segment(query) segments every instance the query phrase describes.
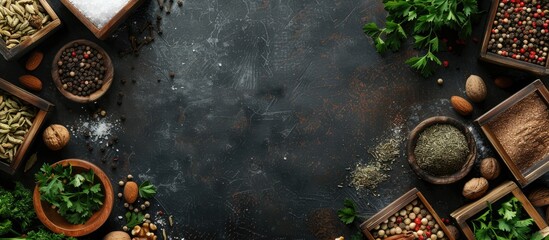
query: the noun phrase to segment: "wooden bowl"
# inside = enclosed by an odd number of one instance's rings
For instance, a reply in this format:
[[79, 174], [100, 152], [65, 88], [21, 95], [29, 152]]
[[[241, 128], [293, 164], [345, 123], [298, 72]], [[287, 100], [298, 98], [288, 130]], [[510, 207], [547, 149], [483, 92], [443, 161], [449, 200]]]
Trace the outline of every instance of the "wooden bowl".
[[[437, 117], [432, 117], [425, 120], [415, 127], [410, 134], [407, 145], [408, 162], [411, 167], [419, 177], [428, 182], [435, 184], [449, 184], [458, 181], [467, 175], [473, 167], [476, 157], [476, 146], [474, 138], [472, 134], [467, 127], [457, 120], [449, 117], [441, 116], [435, 116]], [[460, 171], [450, 175], [436, 176], [420, 168], [417, 162], [414, 152], [420, 134], [427, 128], [436, 124], [449, 124], [460, 130], [465, 136], [469, 150], [469, 154], [465, 163], [462, 167]]]
[[[92, 102], [96, 100], [102, 96], [109, 88], [112, 82], [113, 77], [114, 73], [114, 69], [110, 58], [103, 48], [93, 42], [83, 39], [79, 39], [70, 42], [64, 45], [57, 53], [53, 61], [51, 75], [52, 73], [52, 78], [58, 90], [67, 98], [73, 101], [81, 103], [85, 103]], [[104, 66], [106, 67], [106, 71], [102, 87], [98, 90], [87, 96], [81, 96], [75, 95], [70, 92], [63, 89], [61, 80], [58, 73], [59, 67], [57, 63], [62, 53], [66, 48], [69, 48], [75, 43], [87, 45], [91, 47], [96, 49], [99, 53], [103, 55], [104, 61]]]
[[97, 212], [93, 214], [89, 220], [85, 223], [76, 225], [70, 223], [55, 211], [57, 210], [51, 208], [49, 203], [40, 199], [40, 194], [38, 185], [35, 187], [33, 195], [33, 205], [38, 218], [45, 226], [53, 232], [63, 234], [67, 236], [77, 237], [86, 235], [92, 233], [104, 224], [108, 218], [113, 208], [114, 195], [111, 183], [106, 174], [97, 166], [87, 161], [76, 159], [66, 159], [55, 163], [51, 166], [61, 164], [64, 166], [72, 165], [74, 172], [93, 170], [103, 189], [105, 198], [101, 207]]

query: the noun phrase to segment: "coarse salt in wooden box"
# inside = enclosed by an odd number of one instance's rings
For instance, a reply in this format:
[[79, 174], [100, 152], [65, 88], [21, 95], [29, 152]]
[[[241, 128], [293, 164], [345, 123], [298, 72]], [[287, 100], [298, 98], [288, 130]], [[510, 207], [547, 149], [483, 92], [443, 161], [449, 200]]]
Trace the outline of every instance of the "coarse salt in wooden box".
[[475, 240], [475, 235], [469, 224], [469, 220], [473, 219], [478, 214], [488, 208], [488, 203], [493, 204], [501, 200], [512, 196], [516, 197], [521, 204], [523, 208], [534, 221], [534, 224], [538, 230], [542, 230], [541, 233], [546, 237], [549, 233], [547, 224], [520, 189], [513, 181], [507, 181], [497, 187], [481, 198], [452, 212], [451, 215], [455, 219], [462, 231], [465, 237], [470, 240]]
[[485, 135], [501, 157], [508, 168], [521, 186], [524, 187], [549, 171], [549, 135], [549, 91], [540, 80], [536, 80], [496, 106], [475, 120], [480, 126]]
[[[484, 61], [529, 72], [536, 75], [549, 75], [549, 56], [544, 56], [536, 52], [534, 48], [523, 48], [524, 45], [528, 46], [529, 42], [532, 38], [530, 37], [526, 39], [518, 34], [510, 36], [515, 33], [507, 31], [509, 28], [516, 29], [527, 27], [540, 31], [535, 34], [545, 34], [546, 37], [549, 33], [543, 23], [535, 25], [529, 24], [526, 19], [521, 20], [521, 25], [512, 25], [513, 19], [511, 15], [515, 16], [516, 10], [521, 10], [519, 13], [527, 18], [526, 9], [531, 6], [517, 8], [512, 6], [516, 1], [500, 0], [492, 0], [491, 7], [485, 32], [480, 54], [480, 59]], [[500, 11], [502, 6], [511, 8], [512, 12], [506, 17], [500, 13], [498, 14], [498, 8]], [[529, 58], [526, 60], [533, 61], [530, 57], [532, 51], [534, 51], [533, 59], [536, 60], [540, 58], [544, 58], [541, 64], [523, 61], [522, 58]], [[514, 52], [505, 46], [514, 45], [517, 52]], [[542, 9], [548, 5], [541, 4], [540, 12], [548, 11], [549, 9]], [[491, 34], [500, 34], [501, 37], [496, 37], [492, 40]], [[549, 46], [549, 42], [544, 44], [539, 44], [541, 48]], [[532, 12], [537, 11], [537, 7], [530, 3], [523, 1], [534, 6]], [[494, 50], [490, 52], [489, 45], [493, 46]], [[502, 48], [498, 48], [500, 43]], [[541, 33], [542, 29], [545, 33]]]
[[135, 9], [142, 3], [145, 1], [141, 0], [113, 0], [109, 1], [95, 0], [61, 0], [61, 3], [67, 7], [97, 38], [103, 40], [107, 38], [131, 13]]
[[4, 95], [10, 95], [19, 99], [20, 101], [36, 108], [36, 114], [32, 122], [32, 125], [24, 136], [24, 138], [12, 160], [10, 163], [0, 160], [0, 170], [9, 174], [13, 175], [21, 164], [24, 156], [25, 156], [28, 149], [34, 140], [48, 113], [52, 109], [54, 105], [49, 102], [42, 99], [12, 84], [5, 80], [0, 78], [0, 92]]
[[[388, 220], [395, 216], [397, 222], [397, 224], [400, 229], [397, 233], [401, 231], [404, 232], [406, 229], [406, 224], [402, 225], [405, 217], [401, 213], [402, 211], [409, 212], [408, 217], [413, 213], [414, 217], [418, 217], [414, 208], [419, 206], [420, 210], [419, 214], [422, 214], [420, 205], [432, 219], [427, 218], [428, 216], [421, 216], [421, 221], [424, 218], [435, 226], [438, 226], [439, 230], [443, 233], [443, 237], [438, 239], [443, 239], [454, 240], [454, 237], [449, 232], [445, 225], [421, 192], [414, 188], [409, 191], [384, 208], [360, 225], [362, 231], [366, 238], [371, 240], [384, 239], [379, 234], [380, 230], [387, 231], [391, 231], [388, 226], [383, 226], [383, 224], [390, 224]], [[419, 229], [425, 234], [426, 226], [424, 230]], [[415, 229], [406, 231], [413, 232]], [[402, 218], [399, 221], [398, 217]], [[407, 225], [409, 227], [411, 223]], [[394, 236], [396, 234], [390, 234]]]
[[[28, 36], [27, 39], [22, 41], [15, 46], [8, 49], [8, 43], [2, 39], [0, 42], [0, 53], [6, 60], [10, 60], [18, 58], [32, 49], [36, 45], [43, 41], [46, 37], [50, 35], [60, 27], [61, 23], [60, 19], [58, 17], [46, 0], [39, 0], [40, 6], [38, 6], [38, 3], [32, 5], [34, 10], [34, 6], [43, 8], [43, 9], [48, 16], [48, 21], [31, 35]], [[8, 10], [4, 9], [0, 11], [2, 15], [0, 21], [4, 21], [9, 22], [9, 20], [16, 21], [15, 18], [21, 24], [20, 20], [14, 15], [19, 13], [16, 10], [8, 12]], [[5, 36], [5, 33], [0, 34], [0, 35]], [[28, 21], [30, 19], [22, 19]], [[9, 14], [10, 18], [7, 17]], [[14, 7], [10, 8], [13, 9]]]

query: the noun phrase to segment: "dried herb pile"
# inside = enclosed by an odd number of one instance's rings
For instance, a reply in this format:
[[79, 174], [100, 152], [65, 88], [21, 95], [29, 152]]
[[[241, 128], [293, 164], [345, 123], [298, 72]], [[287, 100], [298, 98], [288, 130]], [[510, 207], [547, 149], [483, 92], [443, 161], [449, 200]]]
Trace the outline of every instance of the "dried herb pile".
[[402, 136], [400, 134], [400, 128], [396, 128], [398, 129], [389, 137], [380, 142], [374, 147], [367, 151], [374, 157], [373, 161], [366, 164], [362, 163], [358, 163], [355, 168], [351, 173], [351, 183], [357, 190], [366, 189], [374, 190], [378, 185], [389, 178], [387, 171], [391, 170], [391, 167], [396, 159], [400, 156], [400, 146], [403, 140]]
[[419, 136], [414, 152], [418, 164], [420, 168], [436, 176], [450, 175], [460, 170], [467, 160], [467, 157], [469, 153], [468, 145], [465, 136], [460, 130], [453, 126], [448, 124], [436, 124], [425, 129]]

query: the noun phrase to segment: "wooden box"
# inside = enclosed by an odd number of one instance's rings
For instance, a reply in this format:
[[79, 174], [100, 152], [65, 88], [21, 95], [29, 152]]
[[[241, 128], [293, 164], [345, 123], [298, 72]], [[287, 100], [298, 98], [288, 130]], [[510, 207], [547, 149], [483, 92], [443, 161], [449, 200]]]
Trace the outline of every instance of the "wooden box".
[[455, 218], [465, 237], [470, 240], [474, 240], [475, 239], [473, 231], [467, 222], [469, 220], [479, 213], [488, 208], [487, 203], [492, 204], [507, 196], [514, 196], [521, 202], [522, 206], [529, 216], [534, 220], [535, 224], [542, 232], [547, 237], [547, 224], [544, 220], [528, 200], [527, 198], [520, 189], [514, 182], [508, 181], [495, 188], [482, 198], [474, 202], [460, 208], [451, 213], [451, 217]]
[[127, 4], [118, 12], [101, 28], [99, 28], [91, 21], [76, 7], [68, 0], [60, 0], [62, 4], [70, 10], [98, 39], [105, 40], [130, 14], [135, 9], [144, 1], [142, 0], [128, 0]]
[[[483, 40], [480, 55], [480, 59], [484, 61], [507, 67], [515, 68], [521, 70], [529, 72], [536, 75], [549, 75], [549, 60], [546, 56], [546, 61], [544, 66], [515, 59], [506, 56], [502, 56], [488, 51], [488, 46], [493, 27], [496, 14], [500, 0], [492, 0], [491, 7]], [[520, 39], [521, 42], [524, 39]]]
[[[493, 121], [497, 121], [499, 116], [507, 113], [506, 111], [527, 97], [537, 96], [549, 109], [549, 92], [540, 80], [536, 80], [487, 112], [475, 120], [480, 126], [483, 132], [499, 154], [518, 182], [523, 187], [527, 185], [544, 174], [549, 170], [549, 154], [546, 154], [538, 159], [531, 159], [534, 163], [530, 166], [526, 168], [521, 168], [521, 164], [517, 164], [510, 156], [510, 155], [496, 136], [494, 129], [489, 126]], [[539, 132], [538, 136], [546, 135], [546, 138], [549, 139], [549, 132], [546, 127]], [[514, 138], [517, 144], [521, 141], [533, 140], [514, 135], [513, 138]], [[525, 124], [525, 122], [521, 122], [517, 125], [526, 126], [530, 126]], [[548, 113], [545, 117], [549, 118], [549, 114]], [[533, 127], [540, 127], [538, 126], [531, 126]]]
[[30, 146], [44, 121], [48, 112], [52, 109], [54, 105], [12, 84], [5, 80], [0, 78], [0, 90], [4, 91], [7, 94], [9, 94], [18, 98], [23, 102], [25, 102], [37, 108], [36, 116], [34, 118], [32, 126], [28, 131], [19, 149], [14, 157], [13, 161], [9, 164], [3, 161], [0, 161], [0, 170], [1, 170], [11, 175], [13, 175], [20, 165], [25, 155], [27, 150]]
[[29, 51], [36, 45], [42, 41], [60, 27], [61, 23], [60, 19], [58, 17], [46, 0], [39, 0], [41, 4], [45, 10], [51, 18], [51, 22], [46, 25], [40, 29], [26, 40], [20, 43], [16, 46], [10, 49], [8, 49], [4, 41], [0, 40], [0, 52], [5, 59], [9, 60], [21, 57], [21, 56]]
[[403, 208], [405, 208], [409, 204], [416, 200], [423, 204], [427, 210], [431, 215], [435, 221], [440, 227], [447, 239], [454, 240], [453, 236], [451, 235], [446, 227], [432, 207], [421, 193], [415, 187], [387, 206], [367, 220], [360, 225], [360, 227], [364, 235], [367, 239], [374, 240], [376, 239], [371, 232], [373, 230], [379, 225], [381, 224]]

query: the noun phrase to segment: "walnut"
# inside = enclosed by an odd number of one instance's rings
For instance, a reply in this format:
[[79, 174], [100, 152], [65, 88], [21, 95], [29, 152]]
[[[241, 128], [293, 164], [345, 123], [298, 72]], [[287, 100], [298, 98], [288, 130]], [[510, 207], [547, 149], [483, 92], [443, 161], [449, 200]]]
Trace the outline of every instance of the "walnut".
[[43, 135], [43, 139], [46, 146], [52, 150], [59, 150], [66, 146], [70, 139], [70, 134], [68, 130], [63, 126], [58, 124], [54, 124], [49, 126], [44, 130]]
[[549, 188], [545, 187], [541, 187], [536, 189], [528, 195], [528, 198], [534, 207], [540, 207], [544, 206], [549, 205]]
[[468, 199], [476, 199], [482, 196], [488, 190], [488, 186], [489, 186], [488, 182], [485, 178], [481, 177], [479, 178], [473, 178], [466, 183], [465, 184], [462, 192], [463, 196], [467, 198]]
[[446, 229], [447, 228], [449, 233], [455, 238], [453, 239], [459, 239], [460, 235], [460, 232], [455, 226], [451, 225], [446, 225]]
[[483, 177], [488, 180], [492, 180], [498, 177], [500, 173], [500, 166], [498, 162], [495, 158], [489, 157], [491, 158], [486, 158], [481, 161], [480, 166], [480, 170], [482, 177]]

